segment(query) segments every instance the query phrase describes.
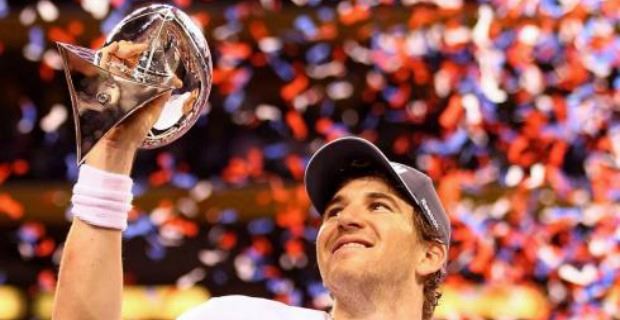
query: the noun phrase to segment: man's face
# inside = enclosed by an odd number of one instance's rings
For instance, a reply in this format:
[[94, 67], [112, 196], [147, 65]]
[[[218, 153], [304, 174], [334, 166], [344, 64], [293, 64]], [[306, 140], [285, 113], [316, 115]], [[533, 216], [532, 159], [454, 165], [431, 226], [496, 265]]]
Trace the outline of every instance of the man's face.
[[378, 281], [384, 283], [396, 283], [415, 279], [414, 267], [424, 254], [424, 246], [418, 239], [412, 217], [413, 208], [388, 187], [383, 180], [373, 177], [364, 177], [348, 182], [336, 193], [323, 214], [323, 223], [317, 237], [317, 260], [324, 283], [331, 291], [350, 281]]

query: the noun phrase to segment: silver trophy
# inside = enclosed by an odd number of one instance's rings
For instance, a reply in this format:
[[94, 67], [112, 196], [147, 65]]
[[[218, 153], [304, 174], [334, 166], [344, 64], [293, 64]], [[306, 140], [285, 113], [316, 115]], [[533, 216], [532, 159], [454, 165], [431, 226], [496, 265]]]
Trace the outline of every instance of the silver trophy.
[[[209, 111], [207, 102], [212, 82], [212, 67], [211, 56], [205, 37], [187, 15], [177, 8], [167, 5], [152, 5], [134, 11], [120, 22], [108, 36], [104, 47], [98, 51], [63, 43], [57, 43], [64, 62], [64, 67], [72, 102], [76, 130], [77, 162], [82, 163], [93, 146], [112, 129], [133, 113], [158, 97], [171, 91], [171, 96], [164, 105], [161, 115], [151, 129], [141, 147], [147, 149], [163, 146], [179, 138], [194, 124], [200, 115]], [[134, 58], [123, 60], [111, 57], [110, 53], [112, 49], [123, 50], [128, 47], [138, 50]]]

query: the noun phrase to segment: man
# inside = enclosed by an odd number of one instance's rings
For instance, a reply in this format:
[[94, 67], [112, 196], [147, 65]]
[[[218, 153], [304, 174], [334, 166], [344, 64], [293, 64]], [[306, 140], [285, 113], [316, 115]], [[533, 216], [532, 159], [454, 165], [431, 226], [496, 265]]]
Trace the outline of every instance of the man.
[[[289, 306], [268, 300], [239, 296], [214, 298], [182, 315], [181, 320], [212, 319], [305, 319], [309, 320], [332, 319], [429, 319], [437, 302], [437, 287], [443, 275], [450, 235], [449, 222], [429, 178], [415, 169], [389, 161], [378, 148], [365, 140], [347, 136], [324, 146], [311, 158], [306, 171], [306, 188], [314, 206], [324, 217], [316, 242], [318, 266], [324, 283], [334, 297], [334, 307], [330, 314], [318, 311]], [[131, 207], [131, 181], [129, 177], [135, 152], [159, 113], [166, 98], [162, 97], [137, 112], [106, 136], [89, 154], [74, 188], [73, 205], [74, 220], [64, 248], [54, 310], [54, 319], [120, 319], [122, 298], [121, 232], [126, 226], [126, 213]]]

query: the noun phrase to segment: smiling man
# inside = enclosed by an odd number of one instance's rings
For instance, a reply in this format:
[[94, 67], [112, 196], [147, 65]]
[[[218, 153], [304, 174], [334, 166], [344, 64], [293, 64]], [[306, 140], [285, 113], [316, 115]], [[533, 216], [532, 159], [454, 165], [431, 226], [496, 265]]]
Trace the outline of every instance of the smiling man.
[[450, 223], [428, 176], [410, 167], [389, 161], [379, 149], [367, 141], [356, 137], [346, 137], [326, 145], [313, 156], [306, 171], [306, 187], [314, 207], [323, 214], [323, 221], [317, 240], [317, 259], [323, 282], [334, 298], [334, 306], [331, 314], [334, 319], [430, 319], [439, 297], [437, 288], [443, 277], [450, 235]]

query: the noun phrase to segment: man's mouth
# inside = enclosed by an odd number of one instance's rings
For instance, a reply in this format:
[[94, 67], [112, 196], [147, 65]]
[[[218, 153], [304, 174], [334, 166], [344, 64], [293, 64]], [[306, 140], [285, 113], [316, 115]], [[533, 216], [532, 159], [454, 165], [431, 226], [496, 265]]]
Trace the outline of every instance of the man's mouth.
[[336, 241], [332, 249], [332, 254], [342, 249], [363, 249], [372, 247], [372, 243], [366, 240], [359, 238], [346, 237], [342, 237]]

